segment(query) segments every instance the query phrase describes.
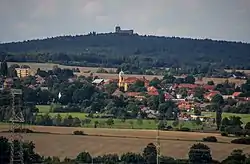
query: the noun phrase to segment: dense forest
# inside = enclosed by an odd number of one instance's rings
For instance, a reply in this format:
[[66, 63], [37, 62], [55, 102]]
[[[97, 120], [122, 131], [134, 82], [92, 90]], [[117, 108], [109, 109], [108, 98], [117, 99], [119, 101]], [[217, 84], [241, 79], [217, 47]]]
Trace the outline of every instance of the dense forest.
[[250, 64], [245, 61], [250, 61], [250, 44], [238, 42], [216, 41], [208, 39], [203, 40], [174, 37], [142, 36], [136, 34], [132, 35], [120, 34], [113, 33], [97, 34], [94, 32], [86, 35], [68, 36], [62, 36], [44, 39], [30, 40], [26, 41], [0, 44], [0, 50], [1, 58], [8, 56], [8, 61], [49, 62], [53, 62], [70, 65], [92, 66], [115, 67], [119, 66], [122, 64], [128, 64], [132, 67], [138, 68], [167, 67], [178, 67], [203, 65], [207, 65], [221, 67], [231, 67], [243, 69], [250, 69]]

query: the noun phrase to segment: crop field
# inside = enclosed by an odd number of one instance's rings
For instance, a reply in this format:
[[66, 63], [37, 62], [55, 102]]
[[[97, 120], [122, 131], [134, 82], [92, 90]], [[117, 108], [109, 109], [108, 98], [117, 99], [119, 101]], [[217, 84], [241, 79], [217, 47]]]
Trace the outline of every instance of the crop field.
[[[24, 139], [35, 142], [36, 147], [36, 151], [42, 155], [49, 156], [58, 156], [62, 159], [66, 157], [75, 157], [79, 152], [86, 151], [90, 152], [93, 155], [101, 155], [109, 153], [116, 153], [121, 154], [127, 152], [141, 152], [146, 145], [151, 142], [157, 144], [155, 139], [157, 132], [152, 130], [133, 130], [111, 129], [72, 128], [56, 127], [30, 126], [26, 127], [35, 131], [46, 132], [50, 132], [51, 134], [36, 133], [24, 134]], [[218, 140], [218, 143], [204, 143], [211, 148], [212, 155], [214, 159], [221, 160], [228, 156], [233, 149], [242, 149], [246, 153], [250, 153], [250, 147], [246, 145], [229, 144], [232, 138], [223, 137], [218, 134], [206, 133], [182, 132], [178, 132], [170, 131], [172, 132], [161, 131], [160, 133], [161, 153], [165, 155], [180, 158], [187, 158], [189, 148], [194, 144], [201, 141], [205, 136], [216, 136]], [[83, 136], [77, 136], [71, 135], [74, 130], [81, 130], [89, 135]], [[7, 129], [8, 125], [0, 125], [0, 130], [2, 131]], [[1, 133], [2, 136], [9, 137], [10, 133]]]
[[[246, 74], [250, 74], [250, 70], [236, 70], [234, 71], [240, 72], [244, 72]], [[233, 71], [229, 69], [225, 69], [226, 72], [231, 72]]]
[[[209, 78], [205, 77], [201, 79], [203, 80], [196, 80], [196, 84], [207, 84], [208, 81], [212, 81], [216, 84], [224, 83], [227, 80], [232, 83], [235, 83], [236, 85], [240, 85], [246, 82], [247, 81], [242, 79], [228, 78]], [[160, 79], [164, 77], [160, 75], [141, 75], [129, 74], [124, 76], [125, 78], [130, 77], [134, 77], [141, 78], [145, 77], [147, 80], [151, 80], [156, 77], [156, 78]], [[108, 79], [117, 79], [118, 77], [118, 75], [117, 74], [101, 73], [93, 73], [93, 76], [98, 76], [99, 78]], [[91, 74], [89, 73], [79, 73], [84, 76], [88, 76]], [[180, 76], [176, 76], [177, 79]]]
[[[22, 65], [26, 65], [30, 66], [30, 67], [32, 71], [36, 71], [39, 68], [46, 71], [50, 70], [56, 65], [60, 68], [69, 68], [67, 69], [80, 68], [78, 69], [82, 72], [88, 71], [95, 72], [98, 70], [98, 67], [87, 67], [73, 66], [69, 66], [57, 64], [49, 63], [38, 63], [22, 62], [8, 62], [8, 65], [17, 64], [21, 66]], [[111, 70], [116, 71], [116, 68], [103, 68], [107, 70], [107, 71]]]
[[[9, 65], [15, 64], [24, 65], [28, 65], [31, 67], [32, 71], [33, 72], [37, 72], [35, 71], [39, 68], [42, 70], [46, 70], [46, 71], [51, 69], [56, 65], [61, 68], [68, 68], [70, 69], [75, 68], [79, 68], [80, 72], [81, 73], [76, 73], [76, 75], [81, 76], [79, 75], [88, 76], [91, 74], [89, 73], [85, 73], [89, 71], [92, 72], [94, 76], [98, 76], [99, 78], [110, 79], [117, 79], [119, 75], [115, 74], [103, 73], [96, 73], [96, 72], [98, 69], [98, 67], [85, 67], [71, 66], [67, 66], [58, 64], [48, 63], [39, 63], [13, 62], [8, 62]], [[240, 79], [228, 78], [229, 79], [223, 78], [204, 78], [200, 81], [197, 80], [196, 83], [201, 84], [207, 84], [208, 81], [214, 81], [215, 84], [217, 84], [225, 82], [225, 80], [227, 80], [238, 85], [245, 83], [245, 80]], [[134, 77], [141, 78], [145, 77], [146, 79], [151, 80], [156, 77], [160, 79], [164, 76], [156, 75], [125, 75], [125, 77]], [[115, 72], [116, 70], [116, 68], [103, 68], [107, 70], [107, 71], [111, 70]]]

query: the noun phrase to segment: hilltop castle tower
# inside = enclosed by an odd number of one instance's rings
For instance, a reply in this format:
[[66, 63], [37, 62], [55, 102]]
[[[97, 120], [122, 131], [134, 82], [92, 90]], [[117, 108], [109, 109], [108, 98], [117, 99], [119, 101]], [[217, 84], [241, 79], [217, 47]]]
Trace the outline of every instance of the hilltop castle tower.
[[120, 26], [116, 26], [115, 29], [115, 33], [120, 34], [122, 34], [133, 35], [134, 31], [132, 30], [122, 30]]

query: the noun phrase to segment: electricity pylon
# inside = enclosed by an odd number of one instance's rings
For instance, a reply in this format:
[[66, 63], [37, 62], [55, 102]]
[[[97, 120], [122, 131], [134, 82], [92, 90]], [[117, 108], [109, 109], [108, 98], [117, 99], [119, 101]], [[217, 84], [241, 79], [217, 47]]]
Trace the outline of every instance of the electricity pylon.
[[22, 111], [22, 90], [18, 89], [11, 89], [12, 101], [12, 103], [11, 116], [9, 120], [10, 122], [10, 130], [11, 134], [10, 139], [11, 142], [10, 147], [10, 164], [24, 164], [23, 153], [23, 142], [22, 129], [23, 131], [22, 125], [24, 122], [24, 117]]

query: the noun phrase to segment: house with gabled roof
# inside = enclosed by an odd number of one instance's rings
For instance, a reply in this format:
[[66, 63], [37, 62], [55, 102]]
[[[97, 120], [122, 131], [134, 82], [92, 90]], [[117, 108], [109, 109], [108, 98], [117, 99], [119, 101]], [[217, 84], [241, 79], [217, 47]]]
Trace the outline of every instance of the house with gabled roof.
[[222, 94], [218, 91], [212, 91], [204, 94], [204, 98], [210, 101], [211, 101], [214, 96], [218, 94], [220, 95]]
[[158, 88], [153, 87], [155, 86], [149, 86], [151, 87], [147, 87], [147, 94], [152, 96], [156, 96], [160, 94], [159, 93], [157, 89]]
[[235, 99], [239, 97], [241, 93], [242, 95], [242, 92], [241, 92], [235, 92], [232, 94], [232, 98]]
[[165, 94], [164, 92], [164, 96], [165, 100], [166, 101], [174, 99], [174, 98], [171, 94], [166, 92]]

